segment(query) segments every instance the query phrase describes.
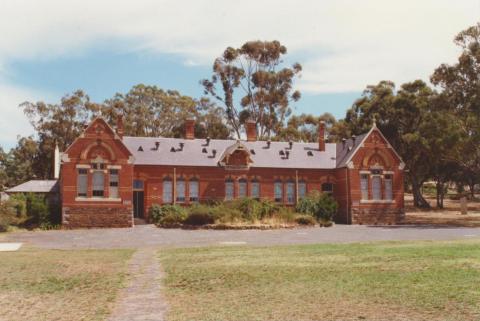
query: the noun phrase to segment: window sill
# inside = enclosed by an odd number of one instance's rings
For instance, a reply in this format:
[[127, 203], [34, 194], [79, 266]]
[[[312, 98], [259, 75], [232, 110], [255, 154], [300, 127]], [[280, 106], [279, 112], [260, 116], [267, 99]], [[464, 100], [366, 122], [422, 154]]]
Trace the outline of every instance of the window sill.
[[121, 198], [109, 198], [93, 197], [87, 198], [89, 197], [77, 197], [76, 196], [75, 201], [80, 202], [121, 202]]
[[396, 202], [393, 200], [360, 200], [360, 204], [392, 204]]

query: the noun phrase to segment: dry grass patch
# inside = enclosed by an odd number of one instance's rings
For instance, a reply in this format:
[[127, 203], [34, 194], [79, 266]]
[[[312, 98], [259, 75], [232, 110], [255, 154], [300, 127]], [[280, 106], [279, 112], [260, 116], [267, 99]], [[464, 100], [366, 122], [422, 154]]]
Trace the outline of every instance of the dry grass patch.
[[133, 252], [129, 250], [87, 250], [67, 251], [26, 249], [18, 252], [10, 252], [0, 253], [0, 321], [33, 320], [37, 321], [48, 320], [68, 321], [85, 320], [102, 320], [108, 314], [118, 289], [122, 286], [126, 271], [126, 262]]
[[480, 241], [476, 241], [351, 244], [334, 245], [330, 244], [279, 247], [222, 247], [194, 249], [171, 249], [162, 251], [160, 255], [166, 274], [165, 285], [170, 311], [168, 317], [169, 321], [198, 320], [366, 320], [480, 320], [480, 269]]

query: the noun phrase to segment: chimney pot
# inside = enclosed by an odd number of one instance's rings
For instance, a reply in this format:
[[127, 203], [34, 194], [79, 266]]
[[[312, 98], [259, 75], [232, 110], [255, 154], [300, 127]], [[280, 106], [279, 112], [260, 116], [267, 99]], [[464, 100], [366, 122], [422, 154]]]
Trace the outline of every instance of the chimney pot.
[[320, 121], [318, 128], [318, 135], [319, 151], [325, 151], [325, 123], [324, 121]]
[[246, 125], [245, 123], [247, 137], [247, 141], [251, 142], [256, 141], [257, 137], [257, 133], [256, 122], [253, 120], [247, 120]]
[[195, 120], [191, 118], [185, 120], [185, 139], [194, 139], [195, 137], [194, 130], [195, 124]]

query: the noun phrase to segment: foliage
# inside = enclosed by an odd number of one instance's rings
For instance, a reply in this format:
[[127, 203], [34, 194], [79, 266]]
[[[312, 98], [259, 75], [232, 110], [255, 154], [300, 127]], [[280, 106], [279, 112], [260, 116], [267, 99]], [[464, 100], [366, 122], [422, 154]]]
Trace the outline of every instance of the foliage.
[[249, 118], [256, 122], [260, 137], [271, 137], [282, 127], [284, 122], [291, 112], [291, 102], [300, 100], [300, 92], [292, 90], [294, 77], [298, 75], [302, 69], [301, 65], [296, 63], [290, 68], [286, 67], [281, 68], [282, 58], [287, 52], [287, 48], [277, 41], [248, 41], [239, 48], [227, 47], [222, 56], [216, 59], [213, 65], [213, 74], [211, 79], [205, 79], [201, 81], [206, 94], [211, 96], [223, 104], [228, 123], [240, 139], [241, 125]]
[[32, 193], [28, 193], [26, 196], [26, 210], [28, 218], [27, 223], [29, 225], [41, 226], [43, 224], [47, 224], [51, 223], [51, 219], [49, 207], [46, 200], [43, 196], [36, 194]]
[[316, 217], [318, 221], [325, 222], [331, 222], [338, 209], [338, 204], [333, 197], [325, 193], [321, 193], [317, 191], [313, 191], [308, 195], [300, 200], [296, 208], [297, 212], [302, 213]]
[[163, 205], [161, 206], [157, 204], [153, 204], [149, 211], [149, 216], [155, 224], [165, 227], [176, 227], [184, 222], [187, 216], [187, 212], [183, 207], [176, 205]]
[[196, 205], [191, 207], [188, 211], [188, 215], [184, 222], [184, 224], [188, 225], [197, 226], [211, 224], [215, 223], [215, 217], [218, 212], [212, 211], [212, 208], [204, 205]]
[[225, 205], [231, 209], [236, 210], [242, 213], [242, 219], [249, 221], [261, 220], [265, 218], [269, 217], [276, 213], [279, 209], [277, 205], [273, 202], [265, 199], [259, 200], [247, 197], [236, 200], [230, 202], [226, 202]]
[[313, 216], [304, 214], [305, 215], [299, 215], [295, 217], [295, 222], [300, 225], [315, 225], [316, 223], [316, 221], [314, 217]]

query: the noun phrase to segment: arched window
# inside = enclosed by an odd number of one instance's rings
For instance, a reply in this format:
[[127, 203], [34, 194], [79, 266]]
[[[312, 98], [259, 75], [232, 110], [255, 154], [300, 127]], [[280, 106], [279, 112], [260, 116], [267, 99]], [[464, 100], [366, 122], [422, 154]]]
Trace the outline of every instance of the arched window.
[[176, 181], [176, 202], [182, 203], [185, 202], [186, 198], [185, 197], [185, 180], [182, 178], [178, 178]]
[[238, 196], [239, 198], [243, 198], [247, 197], [247, 180], [243, 178], [238, 181]]
[[276, 180], [274, 183], [274, 198], [275, 202], [282, 202], [283, 200], [283, 184], [280, 180]]
[[304, 198], [306, 196], [307, 190], [306, 182], [302, 180], [298, 182], [298, 195], [299, 199]]
[[291, 180], [286, 183], [286, 199], [288, 204], [292, 204], [295, 203], [295, 183]]
[[257, 179], [253, 179], [251, 182], [250, 196], [253, 198], [258, 199], [260, 198], [260, 183]]
[[328, 183], [323, 183], [322, 186], [322, 193], [326, 193], [330, 195], [334, 194], [333, 193], [333, 185], [334, 184], [326, 182]]
[[173, 193], [172, 184], [172, 180], [168, 177], [163, 180], [163, 193], [162, 200], [163, 198], [163, 203], [172, 203], [173, 199]]
[[229, 179], [228, 178], [225, 182], [225, 200], [233, 200], [234, 198], [234, 184], [233, 180]]
[[198, 202], [199, 200], [199, 184], [198, 179], [194, 178], [189, 180], [189, 198], [190, 202]]

